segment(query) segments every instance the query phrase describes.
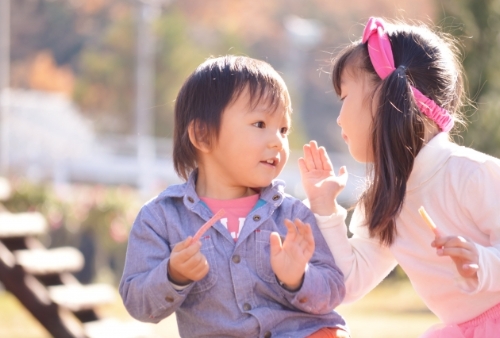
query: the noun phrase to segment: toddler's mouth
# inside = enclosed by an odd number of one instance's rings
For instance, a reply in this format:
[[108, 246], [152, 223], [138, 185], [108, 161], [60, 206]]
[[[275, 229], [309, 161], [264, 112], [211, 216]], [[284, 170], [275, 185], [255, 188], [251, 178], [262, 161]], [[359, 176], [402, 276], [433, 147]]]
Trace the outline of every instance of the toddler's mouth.
[[276, 166], [278, 163], [278, 159], [276, 158], [272, 159], [268, 159], [264, 161], [261, 162], [267, 164], [274, 166]]

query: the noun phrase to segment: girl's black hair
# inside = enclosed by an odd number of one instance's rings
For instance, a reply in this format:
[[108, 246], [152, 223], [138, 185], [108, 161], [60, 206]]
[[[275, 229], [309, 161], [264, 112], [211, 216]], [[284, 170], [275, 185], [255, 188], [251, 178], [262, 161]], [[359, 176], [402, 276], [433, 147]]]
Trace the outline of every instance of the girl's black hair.
[[179, 176], [186, 180], [191, 172], [197, 167], [196, 149], [189, 139], [188, 128], [192, 123], [197, 138], [209, 143], [217, 139], [219, 134], [222, 114], [227, 106], [236, 99], [243, 91], [248, 89], [250, 96], [249, 104], [253, 107], [262, 102], [266, 102], [269, 106], [271, 112], [282, 106], [291, 114], [291, 107], [289, 95], [285, 84], [279, 74], [266, 62], [243, 56], [236, 56], [228, 55], [209, 59], [200, 65], [187, 79], [178, 93], [175, 105], [175, 121], [173, 155], [174, 167]]
[[413, 167], [415, 158], [423, 146], [427, 119], [417, 108], [410, 86], [415, 87], [451, 114], [456, 122], [462, 123], [459, 112], [464, 95], [464, 87], [461, 67], [456, 48], [450, 39], [439, 36], [424, 26], [412, 26], [405, 24], [387, 24], [386, 27], [392, 48], [396, 70], [383, 80], [376, 73], [369, 57], [367, 45], [357, 41], [344, 49], [333, 63], [332, 82], [338, 96], [341, 92], [341, 79], [347, 69], [352, 72], [368, 74], [368, 79], [373, 85], [372, 101], [376, 106], [371, 128], [371, 144], [374, 161], [370, 169], [368, 184], [359, 201], [365, 212], [367, 224], [371, 236], [379, 238], [382, 243], [389, 245], [393, 243], [396, 233], [395, 219], [399, 215], [405, 198], [407, 182]]

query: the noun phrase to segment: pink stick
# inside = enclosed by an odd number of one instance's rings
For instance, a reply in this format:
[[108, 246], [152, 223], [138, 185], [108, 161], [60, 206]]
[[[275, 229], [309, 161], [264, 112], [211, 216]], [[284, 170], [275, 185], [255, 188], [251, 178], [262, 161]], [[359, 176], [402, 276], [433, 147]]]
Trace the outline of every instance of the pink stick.
[[214, 224], [225, 215], [225, 213], [224, 209], [221, 209], [211, 218], [197, 231], [192, 240], [191, 243], [193, 243], [199, 240], [204, 233]]

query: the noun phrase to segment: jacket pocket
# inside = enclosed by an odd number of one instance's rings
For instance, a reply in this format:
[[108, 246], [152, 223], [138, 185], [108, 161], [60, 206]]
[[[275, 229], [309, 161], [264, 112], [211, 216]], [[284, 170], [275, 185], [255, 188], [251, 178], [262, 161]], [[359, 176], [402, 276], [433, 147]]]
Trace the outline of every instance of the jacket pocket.
[[257, 273], [261, 279], [269, 283], [277, 283], [276, 279], [275, 274], [272, 269], [270, 261], [270, 239], [271, 231], [267, 230], [261, 230], [259, 229], [255, 231], [256, 249], [256, 267]]

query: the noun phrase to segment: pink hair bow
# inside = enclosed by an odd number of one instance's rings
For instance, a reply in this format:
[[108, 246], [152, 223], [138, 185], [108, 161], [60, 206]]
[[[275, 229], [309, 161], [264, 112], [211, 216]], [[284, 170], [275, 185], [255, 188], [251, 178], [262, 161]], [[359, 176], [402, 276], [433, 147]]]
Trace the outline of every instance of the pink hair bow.
[[[370, 17], [365, 27], [363, 34], [362, 42], [367, 43], [369, 56], [376, 73], [383, 79], [390, 75], [395, 70], [394, 59], [391, 46], [390, 41], [385, 29], [385, 23], [382, 18]], [[416, 101], [417, 105], [421, 112], [433, 120], [443, 132], [447, 132], [452, 129], [454, 123], [452, 117], [449, 112], [438, 105], [431, 99], [422, 94], [418, 89], [412, 86], [411, 88]]]

